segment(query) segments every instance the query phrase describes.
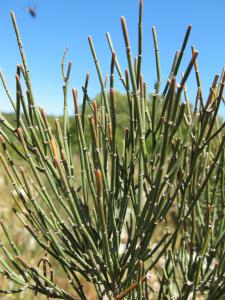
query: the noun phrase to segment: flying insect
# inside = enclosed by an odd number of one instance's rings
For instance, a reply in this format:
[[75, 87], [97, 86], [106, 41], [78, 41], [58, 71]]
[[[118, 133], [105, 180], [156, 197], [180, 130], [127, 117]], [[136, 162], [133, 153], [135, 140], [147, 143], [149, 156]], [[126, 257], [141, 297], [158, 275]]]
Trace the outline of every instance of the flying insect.
[[36, 10], [35, 6], [31, 7], [32, 6], [28, 6], [26, 9], [26, 12], [33, 18], [37, 17], [36, 16]]

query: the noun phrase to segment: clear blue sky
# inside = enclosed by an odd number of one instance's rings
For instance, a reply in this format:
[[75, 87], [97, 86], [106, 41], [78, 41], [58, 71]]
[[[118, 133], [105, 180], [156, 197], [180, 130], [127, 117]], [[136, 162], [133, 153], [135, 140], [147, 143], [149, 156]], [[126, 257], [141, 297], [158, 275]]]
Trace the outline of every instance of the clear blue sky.
[[[0, 0], [0, 67], [4, 72], [10, 88], [14, 93], [14, 77], [16, 64], [21, 62], [9, 13], [11, 9], [15, 12], [20, 29], [29, 64], [37, 105], [45, 107], [48, 113], [60, 114], [62, 110], [62, 85], [60, 61], [65, 48], [69, 47], [68, 59], [73, 61], [73, 66], [71, 78], [71, 87], [75, 87], [81, 90], [86, 73], [90, 72], [90, 85], [89, 92], [91, 97], [95, 96], [100, 90], [93, 61], [87, 39], [88, 35], [92, 36], [104, 76], [109, 73], [109, 66], [111, 57], [105, 34], [108, 30], [113, 40], [115, 48], [123, 70], [127, 67], [120, 21], [120, 16], [125, 15], [127, 22], [133, 51], [136, 56], [137, 46], [138, 0], [31, 0]], [[216, 73], [220, 73], [225, 62], [225, 0], [191, 0], [187, 1], [169, 0], [171, 1], [161, 0], [154, 1], [144, 0], [144, 50], [143, 73], [150, 92], [153, 88], [156, 76], [154, 58], [154, 52], [151, 29], [154, 24], [157, 30], [161, 60], [162, 79], [164, 84], [168, 75], [175, 51], [180, 49], [184, 34], [188, 25], [192, 24], [193, 28], [181, 69], [185, 69], [191, 56], [191, 44], [199, 50], [199, 64], [204, 92], [206, 98], [213, 78]], [[10, 111], [10, 106], [0, 86], [0, 111]], [[26, 12], [26, 6], [36, 4], [37, 18], [32, 18]], [[196, 86], [192, 77], [189, 81], [189, 90], [190, 98], [194, 99]], [[73, 112], [72, 100], [70, 96], [70, 112]], [[123, 89], [118, 80], [117, 89]], [[225, 116], [224, 104], [221, 113]]]

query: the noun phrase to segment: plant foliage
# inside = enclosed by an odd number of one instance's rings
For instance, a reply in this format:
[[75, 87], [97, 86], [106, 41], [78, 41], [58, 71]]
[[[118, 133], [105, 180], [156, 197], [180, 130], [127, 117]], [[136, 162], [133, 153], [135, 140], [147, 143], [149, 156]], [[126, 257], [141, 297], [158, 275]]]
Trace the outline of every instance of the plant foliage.
[[[64, 110], [62, 123], [56, 118], [54, 133], [43, 108], [38, 108], [35, 102], [25, 54], [14, 14], [11, 15], [23, 64], [17, 66], [16, 81], [17, 90], [15, 100], [9, 93], [1, 71], [1, 80], [15, 112], [16, 126], [1, 115], [0, 139], [2, 146], [1, 161], [12, 183], [15, 203], [14, 212], [24, 227], [46, 253], [35, 266], [27, 261], [23, 252], [14, 242], [6, 223], [1, 219], [1, 227], [9, 243], [1, 243], [0, 273], [14, 283], [12, 289], [0, 290], [1, 293], [17, 293], [30, 289], [49, 298], [68, 299], [87, 299], [82, 284], [90, 281], [94, 286], [99, 299], [173, 299], [196, 299], [200, 294], [212, 300], [225, 298], [225, 231], [224, 164], [225, 122], [218, 122], [218, 111], [223, 99], [225, 79], [225, 68], [220, 77], [215, 75], [207, 101], [203, 99], [202, 90], [197, 61], [198, 51], [192, 47], [192, 57], [179, 83], [178, 72], [191, 29], [189, 25], [180, 51], [176, 53], [166, 85], [161, 90], [161, 75], [158, 44], [155, 27], [152, 29], [155, 52], [157, 79], [150, 106], [145, 82], [142, 73], [142, 0], [141, 0], [138, 29], [138, 57], [133, 60], [125, 18], [121, 17], [128, 67], [123, 74], [109, 34], [107, 36], [112, 55], [110, 70], [109, 91], [103, 77], [91, 36], [89, 42], [98, 75], [101, 91], [98, 101], [92, 101], [88, 94], [89, 75], [84, 83], [82, 107], [78, 107], [78, 90], [72, 89], [75, 111], [75, 130], [71, 130], [71, 120], [68, 116], [67, 98], [69, 91], [69, 80], [72, 63], [69, 62], [66, 72], [64, 66], [64, 56], [62, 62], [64, 101]], [[118, 136], [118, 125], [121, 121], [117, 107], [118, 94], [114, 90], [115, 69], [125, 89], [124, 103], [127, 107], [127, 117], [122, 140]], [[196, 97], [193, 109], [191, 109], [185, 84], [193, 68], [196, 76]], [[55, 283], [54, 272], [55, 263], [62, 268], [63, 275], [72, 288], [66, 291]], [[26, 163], [24, 167], [18, 168], [11, 155], [13, 149]], [[77, 138], [76, 152], [71, 145], [73, 134]], [[75, 151], [78, 157], [74, 165], [73, 155]], [[80, 176], [75, 176], [78, 169]], [[90, 112], [87, 117], [87, 106]], [[25, 88], [21, 87], [24, 80]]]

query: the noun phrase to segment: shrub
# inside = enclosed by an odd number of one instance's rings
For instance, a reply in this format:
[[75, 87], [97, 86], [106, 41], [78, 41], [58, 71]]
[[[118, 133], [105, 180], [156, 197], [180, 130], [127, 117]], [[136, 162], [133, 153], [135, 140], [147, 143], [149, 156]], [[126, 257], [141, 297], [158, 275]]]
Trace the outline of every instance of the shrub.
[[[112, 52], [109, 93], [102, 77], [100, 66], [91, 37], [89, 42], [100, 82], [101, 96], [99, 102], [90, 100], [88, 93], [88, 75], [83, 88], [83, 105], [79, 108], [77, 90], [72, 90], [74, 100], [76, 132], [70, 130], [67, 102], [71, 61], [65, 73], [63, 57], [62, 65], [64, 100], [64, 111], [62, 125], [56, 118], [55, 122], [56, 130], [54, 135], [44, 109], [36, 106], [26, 59], [14, 14], [11, 15], [23, 64], [17, 67], [16, 81], [17, 85], [16, 100], [10, 95], [2, 74], [1, 79], [15, 112], [16, 124], [11, 123], [1, 114], [0, 140], [3, 148], [0, 158], [13, 186], [13, 195], [15, 202], [14, 212], [24, 227], [35, 240], [38, 247], [47, 252], [34, 266], [25, 257], [25, 253], [15, 244], [6, 224], [1, 220], [2, 229], [8, 242], [1, 244], [0, 273], [14, 284], [12, 289], [1, 290], [0, 293], [17, 293], [30, 289], [49, 298], [68, 299], [88, 299], [83, 289], [86, 282], [92, 282], [99, 299], [189, 299], [196, 299], [200, 295], [210, 299], [222, 299], [225, 295], [224, 207], [225, 203], [224, 194], [224, 123], [217, 119], [219, 107], [222, 102], [225, 79], [225, 70], [214, 78], [207, 101], [203, 99], [197, 61], [198, 51], [192, 47], [192, 56], [179, 84], [177, 75], [191, 29], [189, 25], [180, 51], [176, 53], [168, 80], [162, 92], [158, 46], [155, 27], [152, 29], [155, 52], [157, 79], [150, 106], [145, 82], [141, 71], [142, 61], [142, 4], [141, 0], [138, 29], [138, 56], [134, 63], [132, 55], [125, 18], [121, 18], [128, 63], [128, 70], [123, 74], [109, 34], [106, 35]], [[123, 146], [118, 144], [117, 125], [118, 121], [117, 98], [114, 89], [114, 69], [116, 69], [125, 90], [128, 110], [128, 124], [124, 131]], [[186, 82], [193, 68], [195, 72], [197, 84], [195, 104], [192, 110], [187, 95]], [[64, 279], [72, 288], [65, 290], [57, 284], [54, 275], [54, 266], [60, 266]], [[76, 134], [78, 155], [74, 163], [71, 136]], [[25, 166], [18, 168], [11, 149], [24, 159]], [[90, 116], [86, 117], [86, 105], [90, 108]], [[26, 88], [25, 95], [21, 83], [24, 79]]]

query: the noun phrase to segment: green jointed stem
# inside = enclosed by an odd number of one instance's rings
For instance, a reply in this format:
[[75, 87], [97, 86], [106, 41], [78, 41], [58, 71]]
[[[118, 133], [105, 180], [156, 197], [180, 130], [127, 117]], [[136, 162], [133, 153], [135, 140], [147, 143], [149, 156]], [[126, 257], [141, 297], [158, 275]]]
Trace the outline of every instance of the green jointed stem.
[[160, 67], [159, 52], [158, 43], [157, 38], [156, 31], [155, 27], [152, 27], [152, 31], [154, 43], [155, 53], [156, 66], [157, 74], [156, 93], [158, 94], [160, 89], [161, 79]]

